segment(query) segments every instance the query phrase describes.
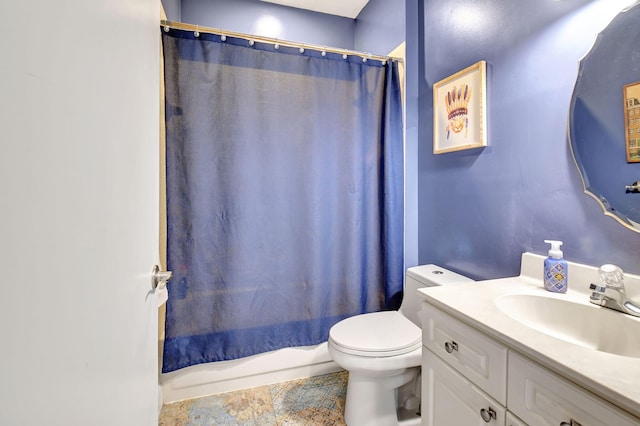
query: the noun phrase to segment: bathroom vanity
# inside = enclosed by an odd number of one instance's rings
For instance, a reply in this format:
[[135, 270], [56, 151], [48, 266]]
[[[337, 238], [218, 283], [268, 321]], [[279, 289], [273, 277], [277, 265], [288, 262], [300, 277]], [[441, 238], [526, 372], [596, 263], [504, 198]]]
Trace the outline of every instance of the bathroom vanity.
[[[447, 288], [427, 288], [418, 291], [423, 300], [422, 425], [428, 426], [467, 425], [536, 426], [540, 425], [583, 426], [640, 426], [640, 338], [640, 319], [589, 303], [589, 284], [598, 282], [597, 268], [569, 262], [569, 291], [565, 294], [548, 293], [541, 282], [544, 257], [525, 252], [522, 259], [522, 274], [516, 277], [484, 281]], [[627, 294], [633, 297], [635, 292], [640, 292], [640, 277], [627, 274]]]

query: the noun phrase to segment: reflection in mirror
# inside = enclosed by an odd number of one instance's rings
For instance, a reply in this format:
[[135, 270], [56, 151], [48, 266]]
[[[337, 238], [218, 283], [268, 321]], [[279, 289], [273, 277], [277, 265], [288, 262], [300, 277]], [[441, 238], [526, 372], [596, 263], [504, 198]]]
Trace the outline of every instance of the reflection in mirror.
[[640, 83], [640, 24], [640, 2], [617, 15], [612, 21], [598, 36], [590, 52], [581, 60], [570, 108], [569, 133], [572, 152], [583, 181], [585, 192], [597, 199], [601, 204], [606, 214], [612, 216], [631, 229], [640, 232], [640, 194], [627, 189], [640, 180], [640, 161], [636, 159], [640, 137], [640, 126], [640, 116], [634, 116], [640, 108], [628, 108], [630, 104], [634, 107], [639, 98], [633, 100], [635, 91], [630, 91], [628, 99], [626, 88]]

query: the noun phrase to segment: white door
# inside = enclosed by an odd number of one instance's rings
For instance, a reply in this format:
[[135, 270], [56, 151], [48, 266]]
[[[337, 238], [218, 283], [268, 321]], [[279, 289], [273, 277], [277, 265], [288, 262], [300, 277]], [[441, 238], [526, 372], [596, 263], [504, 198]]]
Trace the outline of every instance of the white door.
[[3, 18], [0, 40], [0, 301], [0, 425], [157, 425], [158, 404], [157, 365], [157, 310], [155, 294], [151, 293], [150, 272], [158, 257], [158, 133], [159, 0], [23, 0], [1, 2], [0, 14]]

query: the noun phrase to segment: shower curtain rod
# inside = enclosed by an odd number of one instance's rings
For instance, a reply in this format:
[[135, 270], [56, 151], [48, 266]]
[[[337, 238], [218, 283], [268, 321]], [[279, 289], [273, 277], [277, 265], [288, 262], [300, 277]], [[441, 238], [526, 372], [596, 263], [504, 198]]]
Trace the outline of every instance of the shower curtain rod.
[[220, 29], [166, 20], [161, 20], [161, 24], [167, 32], [171, 28], [190, 31], [206, 33], [245, 39], [250, 41], [266, 43], [288, 47], [293, 47], [303, 49], [309, 49], [323, 52], [334, 53], [351, 56], [357, 56], [363, 58], [363, 60], [375, 60], [384, 61], [389, 60], [403, 62], [402, 58], [387, 56], [374, 55], [369, 53], [337, 48], [297, 42], [247, 34]]

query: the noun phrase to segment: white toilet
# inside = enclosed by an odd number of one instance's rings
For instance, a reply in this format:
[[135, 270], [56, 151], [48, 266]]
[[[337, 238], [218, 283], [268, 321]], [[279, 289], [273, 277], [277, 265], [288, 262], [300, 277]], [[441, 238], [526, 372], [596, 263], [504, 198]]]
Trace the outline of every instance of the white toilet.
[[345, 411], [345, 420], [348, 426], [366, 426], [419, 425], [420, 371], [422, 348], [421, 322], [419, 318], [421, 299], [417, 293], [417, 289], [424, 287], [460, 284], [474, 281], [468, 278], [434, 265], [423, 265], [407, 269], [402, 303], [399, 311], [387, 311], [358, 315], [342, 320], [330, 329], [328, 345], [329, 352], [335, 363], [349, 372]]

